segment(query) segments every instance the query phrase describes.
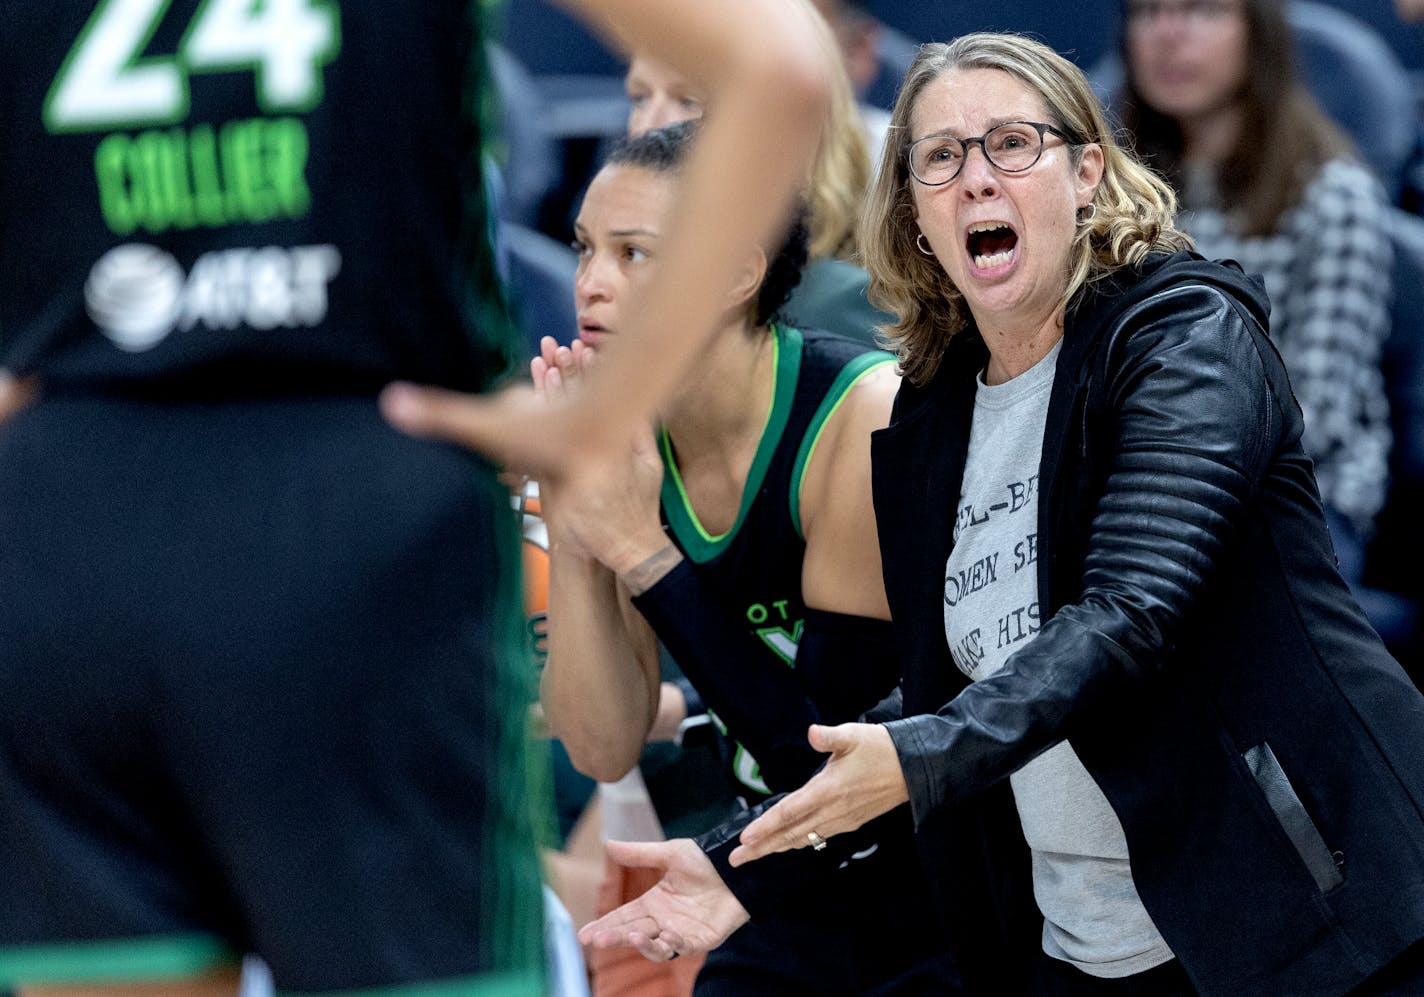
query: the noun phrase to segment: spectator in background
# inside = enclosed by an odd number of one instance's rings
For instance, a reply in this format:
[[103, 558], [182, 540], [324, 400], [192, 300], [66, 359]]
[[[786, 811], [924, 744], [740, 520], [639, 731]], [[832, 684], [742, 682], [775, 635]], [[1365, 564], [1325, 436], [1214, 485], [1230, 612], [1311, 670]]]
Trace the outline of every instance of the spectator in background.
[[879, 43], [883, 25], [859, 6], [846, 0], [812, 0], [815, 5], [830, 26], [840, 47], [849, 80], [858, 102], [857, 108], [873, 160], [878, 160], [886, 140], [890, 119], [889, 111], [876, 105], [864, 102], [863, 98], [880, 73]]
[[1182, 202], [1180, 222], [1206, 257], [1237, 259], [1247, 272], [1262, 275], [1272, 304], [1270, 332], [1284, 359], [1305, 418], [1305, 446], [1312, 459], [1343, 569], [1357, 581], [1362, 549], [1385, 500], [1391, 437], [1381, 361], [1390, 323], [1392, 249], [1384, 225], [1385, 197], [1381, 186], [1355, 156], [1348, 138], [1323, 112], [1296, 77], [1283, 0], [1126, 0], [1122, 55], [1127, 77], [1121, 116], [1141, 155], [1170, 179]]
[[[808, 216], [810, 262], [785, 309], [785, 315], [803, 328], [825, 329], [873, 346], [876, 329], [892, 317], [869, 304], [867, 296], [868, 275], [853, 262], [856, 254], [856, 228], [862, 201], [871, 176], [871, 156], [838, 39], [822, 17], [816, 17], [825, 44], [838, 66], [823, 141], [805, 188]], [[628, 133], [634, 136], [669, 123], [699, 118], [707, 111], [703, 91], [694, 81], [641, 52], [635, 50], [624, 83], [630, 106]]]
[[623, 83], [630, 108], [626, 133], [635, 136], [682, 121], [700, 119], [705, 111], [705, 101], [702, 89], [684, 75], [645, 53], [635, 53], [630, 61]]

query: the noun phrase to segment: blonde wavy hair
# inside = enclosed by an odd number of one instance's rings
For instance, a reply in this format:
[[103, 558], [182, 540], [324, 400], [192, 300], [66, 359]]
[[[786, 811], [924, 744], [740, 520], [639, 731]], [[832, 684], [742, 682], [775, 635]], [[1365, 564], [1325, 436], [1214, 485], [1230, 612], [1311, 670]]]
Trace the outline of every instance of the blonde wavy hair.
[[1065, 274], [1064, 307], [1085, 286], [1121, 268], [1139, 263], [1151, 252], [1190, 248], [1191, 241], [1175, 224], [1176, 198], [1170, 185], [1116, 142], [1099, 102], [1082, 71], [1044, 44], [1016, 34], [974, 33], [947, 43], [924, 44], [905, 77], [894, 109], [878, 175], [867, 197], [859, 235], [863, 263], [871, 276], [870, 299], [899, 318], [897, 322], [880, 330], [883, 340], [897, 353], [904, 376], [920, 385], [933, 378], [947, 343], [972, 322], [966, 301], [934, 257], [919, 253], [911, 177], [906, 157], [911, 114], [924, 88], [950, 69], [994, 69], [1008, 73], [1038, 95], [1047, 109], [1049, 120], [1069, 136], [1072, 165], [1080, 163], [1083, 147], [1094, 143], [1103, 151], [1103, 174], [1093, 198], [1091, 215], [1078, 224]]

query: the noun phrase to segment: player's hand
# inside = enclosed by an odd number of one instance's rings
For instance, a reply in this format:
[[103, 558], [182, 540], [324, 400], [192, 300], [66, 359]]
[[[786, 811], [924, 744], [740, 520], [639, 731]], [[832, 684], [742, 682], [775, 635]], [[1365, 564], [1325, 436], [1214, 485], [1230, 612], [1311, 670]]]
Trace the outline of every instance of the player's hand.
[[580, 478], [612, 454], [621, 451], [623, 441], [612, 436], [588, 415], [576, 392], [566, 389], [572, 375], [592, 367], [578, 360], [590, 358], [592, 351], [578, 343], [576, 351], [560, 347], [552, 337], [543, 337], [540, 356], [530, 362], [535, 386], [516, 385], [488, 394], [472, 395], [446, 389], [401, 382], [390, 383], [382, 392], [378, 403], [383, 414], [395, 427], [412, 435], [443, 439], [482, 454], [503, 467], [508, 476], [538, 478], [545, 487], [567, 480]]
[[879, 724], [848, 723], [836, 726], [811, 725], [808, 740], [814, 749], [832, 755], [826, 765], [801, 788], [790, 793], [741, 831], [740, 844], [729, 856], [730, 865], [738, 866], [773, 853], [812, 846], [816, 836], [824, 840], [854, 829], [908, 801], [908, 790], [897, 752], [888, 731]]
[[378, 403], [383, 414], [395, 427], [414, 436], [444, 439], [481, 453], [511, 471], [540, 478], [567, 474], [585, 460], [571, 453], [569, 438], [581, 441], [585, 434], [578, 429], [576, 414], [569, 404], [551, 405], [531, 386], [513, 386], [490, 394], [472, 395], [435, 387], [396, 382], [382, 390]]
[[567, 539], [623, 577], [669, 544], [658, 512], [664, 470], [650, 427], [640, 425], [632, 434], [621, 454], [612, 455], [599, 476], [589, 476], [559, 493], [558, 528], [561, 539]]
[[551, 390], [557, 394], [576, 381], [582, 373], [592, 369], [596, 362], [595, 351], [577, 338], [570, 346], [562, 346], [553, 336], [543, 336], [540, 341], [540, 354], [531, 359], [530, 372], [535, 388], [548, 394]]
[[607, 845], [609, 857], [626, 866], [662, 869], [664, 877], [646, 893], [580, 929], [579, 942], [596, 948], [635, 947], [648, 959], [662, 962], [684, 953], [706, 952], [718, 946], [750, 917], [745, 909], [721, 880], [710, 860], [689, 838], [663, 842], [637, 843], [610, 841]]
[[[667, 545], [658, 512], [663, 469], [651, 428], [640, 424], [630, 435], [624, 455], [612, 458], [595, 481], [590, 478], [571, 488], [541, 488], [545, 520], [562, 549], [593, 558], [621, 573], [635, 567]], [[531, 360], [531, 375], [535, 385], [551, 403], [574, 399], [582, 386], [580, 382], [597, 364], [596, 352], [577, 339], [571, 346], [561, 346], [551, 337], [542, 338], [540, 355]]]
[[[530, 360], [531, 381], [539, 395], [547, 401], [555, 404], [571, 400], [573, 392], [577, 390], [577, 380], [592, 352], [576, 341], [575, 348], [560, 345], [552, 336], [543, 336], [540, 341], [540, 353]], [[551, 545], [560, 547], [564, 552], [588, 558], [587, 552], [579, 551], [576, 545], [563, 540], [558, 536], [558, 488], [547, 482], [539, 482], [540, 515], [549, 531]]]

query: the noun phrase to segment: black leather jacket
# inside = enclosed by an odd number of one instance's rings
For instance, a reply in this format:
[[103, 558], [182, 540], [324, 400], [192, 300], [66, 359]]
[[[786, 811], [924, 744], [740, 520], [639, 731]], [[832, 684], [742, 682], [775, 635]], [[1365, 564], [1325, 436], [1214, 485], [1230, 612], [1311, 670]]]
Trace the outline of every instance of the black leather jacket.
[[1153, 258], [1082, 295], [1068, 315], [1049, 408], [1039, 479], [1039, 590], [1043, 630], [992, 677], [971, 685], [951, 662], [942, 625], [943, 574], [967, 448], [976, 376], [988, 356], [976, 334], [957, 337], [930, 385], [902, 387], [891, 424], [873, 440], [875, 503], [888, 594], [903, 662], [904, 719], [888, 724], [905, 772], [923, 856], [939, 886], [965, 981], [975, 993], [1012, 993], [1022, 956], [1038, 945], [1025, 854], [1004, 777], [1059, 740], [1067, 738], [1123, 822], [1139, 894], [1158, 928], [1204, 995], [1343, 994], [1424, 934], [1424, 700], [1383, 648], [1337, 573], [1309, 460], [1300, 447], [1301, 418], [1279, 358], [1264, 331], [1268, 308], [1258, 287], [1235, 270], [1184, 253]]

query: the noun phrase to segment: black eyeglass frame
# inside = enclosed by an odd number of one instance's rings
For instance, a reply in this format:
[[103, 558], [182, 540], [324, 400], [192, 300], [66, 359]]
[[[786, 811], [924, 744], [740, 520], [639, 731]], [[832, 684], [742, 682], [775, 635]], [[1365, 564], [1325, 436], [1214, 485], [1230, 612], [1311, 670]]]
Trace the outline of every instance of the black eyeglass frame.
[[[978, 137], [961, 138], [945, 133], [934, 133], [908, 143], [905, 148], [906, 168], [915, 181], [925, 186], [942, 186], [954, 180], [963, 169], [971, 146], [977, 144], [988, 163], [1000, 172], [1012, 174], [1023, 173], [1033, 168], [1040, 159], [1046, 146], [1045, 135], [1050, 132], [1069, 146], [1079, 145], [1070, 136], [1056, 126], [1047, 123], [1022, 120], [1001, 122]], [[984, 141], [995, 131], [1009, 125], [1026, 125], [1035, 129], [1039, 136], [1038, 154], [1033, 161], [1018, 169], [1008, 169], [998, 165], [988, 151]], [[935, 139], [948, 139], [959, 143], [962, 151], [958, 169], [941, 181], [926, 181], [915, 172], [913, 150], [917, 144]]]

